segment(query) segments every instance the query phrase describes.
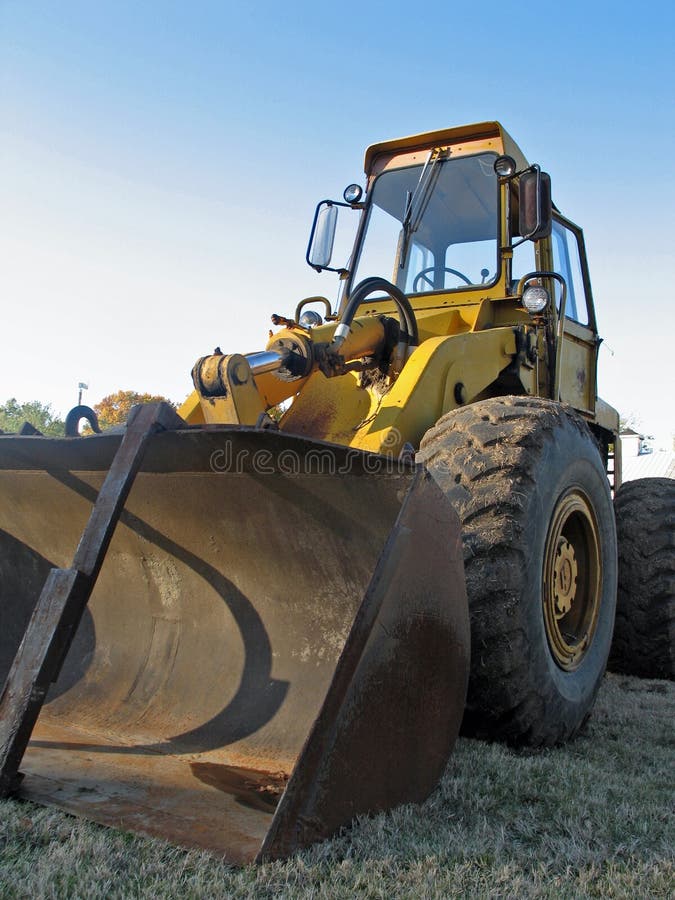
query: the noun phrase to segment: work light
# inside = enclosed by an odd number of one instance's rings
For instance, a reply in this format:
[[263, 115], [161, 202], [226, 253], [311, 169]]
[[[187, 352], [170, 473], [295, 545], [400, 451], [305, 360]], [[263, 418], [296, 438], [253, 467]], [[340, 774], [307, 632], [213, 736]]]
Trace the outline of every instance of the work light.
[[361, 198], [363, 192], [361, 186], [357, 184], [350, 184], [344, 191], [343, 196], [345, 201], [351, 204], [358, 203]]
[[545, 307], [549, 301], [549, 296], [548, 292], [544, 287], [538, 286], [529, 286], [523, 291], [522, 303], [529, 313], [533, 314], [541, 312]]
[[501, 178], [508, 178], [514, 175], [516, 171], [516, 163], [514, 159], [507, 155], [501, 155], [494, 161], [494, 172]]

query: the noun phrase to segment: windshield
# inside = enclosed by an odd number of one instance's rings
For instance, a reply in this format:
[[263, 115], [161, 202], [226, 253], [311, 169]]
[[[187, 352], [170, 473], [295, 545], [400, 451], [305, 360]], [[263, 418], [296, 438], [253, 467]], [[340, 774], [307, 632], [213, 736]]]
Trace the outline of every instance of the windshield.
[[378, 275], [390, 280], [408, 294], [457, 289], [491, 282], [496, 279], [498, 259], [498, 181], [493, 168], [495, 153], [446, 159], [431, 155], [426, 164], [384, 172], [377, 178], [371, 191], [368, 223], [352, 284], [367, 277]]

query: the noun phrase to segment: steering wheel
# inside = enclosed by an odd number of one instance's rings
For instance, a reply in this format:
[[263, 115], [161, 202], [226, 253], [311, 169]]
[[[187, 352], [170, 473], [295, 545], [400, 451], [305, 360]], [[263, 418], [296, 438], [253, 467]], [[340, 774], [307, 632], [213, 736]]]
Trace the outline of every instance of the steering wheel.
[[[430, 273], [437, 273], [436, 267], [432, 266], [424, 269], [417, 273], [413, 281], [412, 293], [417, 293], [422, 281], [426, 282], [432, 290], [436, 289], [432, 280], [428, 277]], [[453, 274], [462, 280], [468, 285], [474, 284], [467, 276], [455, 269], [447, 267], [443, 267], [442, 272]]]

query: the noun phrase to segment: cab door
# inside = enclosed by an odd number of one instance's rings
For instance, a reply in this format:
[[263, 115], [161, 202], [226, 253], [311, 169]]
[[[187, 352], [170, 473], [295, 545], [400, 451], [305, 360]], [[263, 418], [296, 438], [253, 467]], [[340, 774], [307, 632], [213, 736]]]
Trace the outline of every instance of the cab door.
[[[560, 377], [560, 398], [580, 411], [591, 415], [595, 414], [597, 359], [599, 344], [582, 232], [582, 230], [555, 212], [550, 240], [552, 268], [565, 279], [567, 289]], [[556, 290], [559, 315], [562, 291], [558, 284]]]

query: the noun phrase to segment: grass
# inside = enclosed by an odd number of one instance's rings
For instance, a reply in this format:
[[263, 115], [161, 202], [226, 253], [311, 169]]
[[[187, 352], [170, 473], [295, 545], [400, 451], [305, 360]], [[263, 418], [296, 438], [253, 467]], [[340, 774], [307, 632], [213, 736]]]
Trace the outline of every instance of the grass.
[[154, 840], [109, 830], [50, 809], [15, 801], [0, 802], [0, 898], [245, 897], [274, 898], [519, 898], [668, 898], [675, 896], [675, 824], [674, 807], [675, 684], [610, 675], [606, 678], [590, 722], [580, 738], [563, 748], [534, 753], [518, 753], [499, 745], [461, 739], [437, 790], [423, 806], [403, 806], [388, 814], [361, 819], [337, 837], [283, 862], [236, 870], [204, 853], [184, 851]]

